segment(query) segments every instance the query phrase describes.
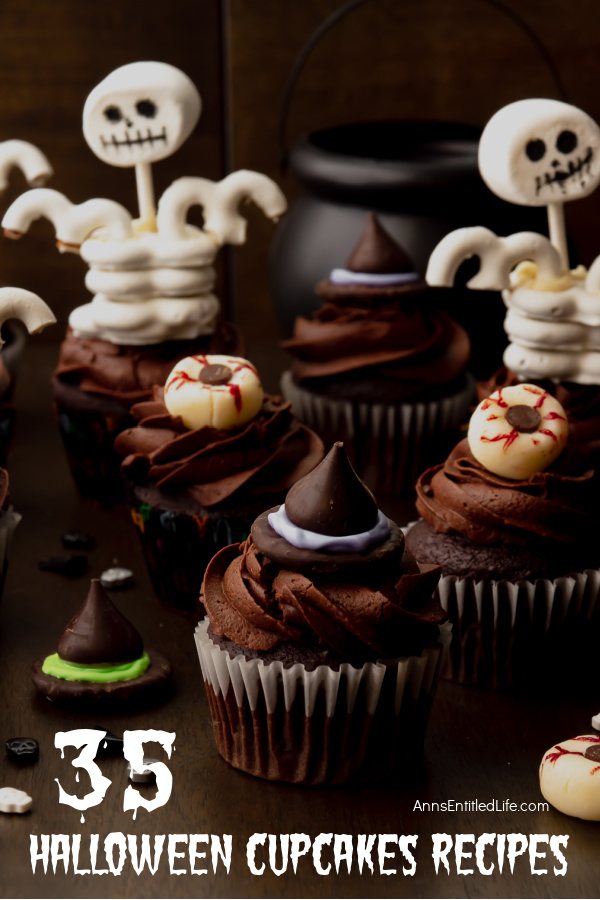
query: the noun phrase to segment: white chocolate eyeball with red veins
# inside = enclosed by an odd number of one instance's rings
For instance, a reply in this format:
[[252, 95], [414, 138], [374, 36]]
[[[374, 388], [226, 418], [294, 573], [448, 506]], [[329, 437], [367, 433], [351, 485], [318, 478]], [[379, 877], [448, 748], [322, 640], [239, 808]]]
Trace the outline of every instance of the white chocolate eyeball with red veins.
[[600, 821], [600, 735], [582, 735], [556, 744], [545, 753], [542, 759], [539, 771], [541, 793], [548, 802], [562, 813], [585, 820]]
[[160, 62], [136, 62], [118, 68], [112, 72], [91, 91], [85, 103], [83, 113], [83, 133], [87, 143], [96, 156], [106, 163], [119, 167], [131, 167], [141, 163], [152, 163], [171, 155], [184, 143], [197, 123], [201, 109], [200, 95], [190, 78], [174, 66]]
[[547, 99], [526, 99], [509, 104], [494, 114], [485, 127], [480, 140], [478, 158], [480, 173], [487, 186], [498, 196], [509, 202], [527, 206], [543, 206], [556, 202], [564, 202], [586, 196], [596, 189], [600, 181], [600, 128], [591, 117], [576, 107], [559, 101]]
[[209, 427], [228, 431], [240, 426], [254, 418], [263, 406], [264, 391], [256, 370], [252, 364], [243, 358], [220, 355], [194, 355], [181, 360], [170, 373], [165, 384], [164, 401], [168, 411], [172, 416], [181, 418], [186, 427], [193, 430]]
[[566, 414], [560, 403], [541, 387], [530, 384], [521, 384], [500, 389], [479, 404], [471, 417], [467, 436], [471, 452], [477, 461], [489, 471], [506, 478], [516, 480], [526, 480], [536, 473], [544, 470], [560, 455], [566, 443], [568, 435], [568, 422]]

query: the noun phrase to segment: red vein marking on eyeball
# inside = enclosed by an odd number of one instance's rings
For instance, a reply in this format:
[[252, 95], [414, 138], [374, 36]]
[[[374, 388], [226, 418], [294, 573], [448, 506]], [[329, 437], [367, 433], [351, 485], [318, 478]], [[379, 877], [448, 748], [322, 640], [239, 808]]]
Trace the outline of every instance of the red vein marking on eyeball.
[[495, 415], [491, 415], [486, 418], [486, 421], [498, 420], [499, 418], [499, 416]]
[[563, 747], [559, 745], [555, 745], [555, 751], [559, 752], [548, 752], [544, 758], [543, 762], [548, 762], [554, 764], [556, 763], [558, 759], [565, 755], [578, 755], [584, 757], [585, 755], [583, 752], [579, 751], [568, 750]]
[[485, 411], [490, 407], [491, 403], [489, 399], [485, 399], [481, 404], [481, 411]]
[[498, 398], [493, 402], [495, 402], [502, 408], [507, 408], [511, 405], [506, 402], [502, 396], [502, 390], [501, 388], [497, 390], [498, 396]]
[[590, 775], [595, 775], [599, 770], [600, 772], [600, 766], [596, 766], [590, 771]]
[[495, 437], [489, 438], [484, 435], [481, 436], [480, 440], [483, 442], [496, 442], [503, 441], [505, 442], [504, 449], [507, 450], [511, 445], [519, 436], [520, 432], [515, 429], [509, 433], [497, 435]]
[[557, 442], [557, 437], [553, 432], [548, 429], [538, 429], [539, 433], [545, 435], [549, 437], [555, 442]]
[[208, 360], [206, 355], [193, 355], [192, 358], [193, 359], [199, 363], [203, 365], [207, 365], [208, 364]]
[[235, 406], [238, 413], [242, 410], [242, 398], [241, 391], [239, 385], [235, 384], [229, 384], [225, 386], [229, 392], [233, 396]]
[[234, 374], [245, 369], [250, 370], [253, 374], [258, 375], [256, 368], [249, 362], [245, 362], [237, 365], [233, 370]]
[[165, 390], [170, 390], [174, 385], [176, 391], [185, 383], [197, 383], [197, 380], [192, 378], [185, 371], [179, 370], [181, 371], [176, 371], [170, 381], [165, 385]]
[[590, 743], [600, 743], [600, 735], [587, 735], [583, 736], [577, 736], [571, 740]]
[[552, 412], [548, 412], [545, 416], [545, 420], [559, 420], [566, 421], [566, 417], [559, 414], [559, 413], [550, 411]]
[[534, 438], [532, 438], [532, 444], [535, 446], [539, 445], [540, 441], [538, 439]]
[[524, 390], [535, 395], [538, 395], [538, 399], [532, 408], [537, 409], [542, 407], [545, 401], [548, 396], [548, 392], [542, 390], [538, 388], [524, 386]]

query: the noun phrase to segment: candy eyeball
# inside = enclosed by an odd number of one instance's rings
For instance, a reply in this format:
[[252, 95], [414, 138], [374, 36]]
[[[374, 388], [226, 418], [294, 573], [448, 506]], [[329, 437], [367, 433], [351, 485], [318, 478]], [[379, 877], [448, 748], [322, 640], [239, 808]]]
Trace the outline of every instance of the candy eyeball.
[[207, 427], [223, 430], [231, 430], [252, 420], [261, 409], [264, 398], [264, 391], [255, 368], [251, 363], [242, 358], [223, 355], [194, 355], [181, 360], [174, 368], [167, 379], [164, 391], [164, 401], [168, 411], [173, 416], [180, 417], [187, 428], [194, 430]]
[[541, 793], [548, 802], [562, 813], [585, 820], [600, 821], [600, 735], [581, 735], [556, 744], [544, 754], [539, 771]]
[[511, 387], [500, 389], [479, 404], [471, 418], [468, 430], [468, 441], [471, 452], [477, 461], [490, 472], [509, 479], [526, 480], [536, 473], [544, 470], [560, 455], [566, 443], [568, 434], [568, 422], [566, 414], [560, 403], [541, 387], [530, 384], [521, 384]]

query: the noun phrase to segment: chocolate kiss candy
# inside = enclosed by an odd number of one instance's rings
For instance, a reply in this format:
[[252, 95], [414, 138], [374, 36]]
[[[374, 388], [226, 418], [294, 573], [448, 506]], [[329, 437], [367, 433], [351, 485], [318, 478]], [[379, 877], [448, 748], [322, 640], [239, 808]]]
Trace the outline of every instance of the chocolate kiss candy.
[[378, 508], [374, 496], [358, 477], [349, 460], [342, 442], [336, 442], [322, 462], [311, 472], [298, 481], [288, 492], [285, 502], [285, 508], [288, 518], [298, 527], [321, 534], [336, 536], [361, 533], [373, 527], [378, 520]]
[[369, 213], [366, 225], [362, 235], [347, 261], [346, 268], [355, 272], [379, 274], [413, 272], [414, 267], [412, 262], [402, 249], [385, 230], [374, 213]]
[[99, 579], [92, 579], [89, 592], [84, 604], [68, 624], [58, 643], [58, 653], [61, 658], [67, 661], [80, 664], [104, 664], [128, 662], [139, 658], [143, 652], [143, 642], [137, 630], [116, 608], [101, 585]]

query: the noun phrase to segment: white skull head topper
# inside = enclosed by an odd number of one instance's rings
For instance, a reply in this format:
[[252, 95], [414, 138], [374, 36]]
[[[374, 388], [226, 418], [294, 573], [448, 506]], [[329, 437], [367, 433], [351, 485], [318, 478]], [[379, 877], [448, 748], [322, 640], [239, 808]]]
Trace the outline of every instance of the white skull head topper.
[[479, 147], [479, 167], [481, 175], [489, 188], [498, 196], [512, 203], [528, 206], [546, 206], [585, 197], [596, 189], [600, 181], [600, 129], [592, 118], [574, 106], [552, 99], [527, 99], [515, 102], [499, 110], [488, 122], [482, 134]]
[[190, 135], [198, 120], [201, 109], [200, 95], [191, 80], [177, 68], [163, 62], [136, 62], [118, 68], [112, 72], [91, 91], [83, 108], [83, 131], [85, 139], [94, 154], [106, 163], [120, 167], [131, 167], [141, 164], [155, 162], [174, 153]]

